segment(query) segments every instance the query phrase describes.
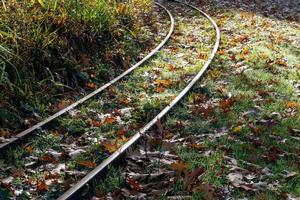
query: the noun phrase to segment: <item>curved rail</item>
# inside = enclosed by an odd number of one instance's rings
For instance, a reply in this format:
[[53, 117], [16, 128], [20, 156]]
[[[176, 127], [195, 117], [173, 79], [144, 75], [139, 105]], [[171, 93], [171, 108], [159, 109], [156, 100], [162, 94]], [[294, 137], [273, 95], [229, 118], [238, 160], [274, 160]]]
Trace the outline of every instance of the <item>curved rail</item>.
[[141, 60], [135, 64], [127, 70], [112, 80], [91, 93], [72, 104], [47, 118], [33, 126], [25, 130], [13, 137], [8, 142], [0, 144], [0, 151], [14, 143], [18, 141], [18, 140], [27, 136], [34, 131], [40, 128], [44, 125], [48, 123], [69, 111], [93, 97], [101, 92], [121, 79], [133, 71], [144, 63], [161, 49], [166, 43], [170, 38], [174, 30], [174, 20], [172, 16], [167, 9], [160, 4], [158, 3], [157, 3], [155, 4], [159, 6], [166, 10], [170, 18], [171, 23], [169, 31], [167, 35], [160, 44]]
[[[141, 137], [144, 134], [173, 108], [189, 91], [202, 76], [209, 66], [216, 54], [219, 46], [220, 40], [220, 31], [217, 25], [211, 17], [207, 14], [196, 7], [185, 2], [181, 2], [177, 0], [174, 0], [175, 2], [183, 4], [192, 8], [198, 11], [212, 23], [216, 32], [216, 40], [212, 51], [210, 56], [206, 62], [203, 67], [186, 87], [181, 91], [177, 97], [170, 102], [168, 106], [163, 109], [162, 111], [137, 133], [127, 142], [121, 147], [106, 159], [99, 165], [76, 184], [71, 188], [64, 193], [63, 195], [58, 198], [58, 200], [73, 199], [77, 193], [83, 186], [92, 181], [94, 177], [98, 176], [106, 170], [108, 166], [118, 159], [122, 155], [124, 154], [126, 150], [138, 141]], [[171, 16], [171, 13], [165, 8], [169, 15]]]

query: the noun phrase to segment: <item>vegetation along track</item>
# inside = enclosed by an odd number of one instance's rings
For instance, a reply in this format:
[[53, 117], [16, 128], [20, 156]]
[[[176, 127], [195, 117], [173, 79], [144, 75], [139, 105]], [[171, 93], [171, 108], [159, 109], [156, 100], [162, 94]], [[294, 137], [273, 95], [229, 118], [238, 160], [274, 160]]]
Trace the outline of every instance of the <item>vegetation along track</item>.
[[[76, 197], [79, 191], [97, 175], [101, 175], [107, 167], [110, 164], [118, 158], [148, 130], [154, 125], [159, 122], [161, 118], [181, 100], [205, 72], [215, 55], [219, 45], [220, 33], [216, 24], [207, 14], [188, 4], [184, 4], [194, 9], [194, 13], [200, 13], [208, 19], [206, 26], [213, 24], [212, 30], [215, 30], [215, 35], [200, 29], [202, 25], [194, 24], [190, 25], [183, 21], [179, 21], [176, 29], [187, 29], [185, 33], [176, 32], [167, 47], [160, 51], [157, 57], [142, 67], [136, 70], [124, 80], [118, 82], [115, 87], [107, 87], [107, 92], [100, 95], [98, 99], [93, 99], [89, 104], [75, 109], [70, 110], [70, 116], [65, 116], [57, 119], [57, 123], [43, 130], [37, 130], [37, 136], [21, 148], [16, 148], [8, 151], [5, 159], [0, 162], [2, 170], [0, 172], [2, 181], [1, 188], [3, 195], [6, 191], [7, 197], [22, 196], [29, 198], [48, 199], [56, 198], [65, 191], [58, 199], [68, 199]], [[199, 45], [199, 38], [194, 35], [201, 35], [203, 41], [213, 45]], [[77, 182], [70, 190], [65, 190], [76, 181]], [[212, 49], [212, 53], [206, 53]], [[91, 168], [95, 169], [89, 172]]]
[[[173, 18], [168, 12], [171, 22], [171, 24], [170, 29], [167, 35], [155, 49], [154, 49], [141, 60], [135, 64], [127, 70], [109, 82], [105, 84], [101, 87], [77, 101], [63, 109], [52, 115], [48, 117], [42, 121], [31, 127], [21, 132], [15, 136], [11, 138], [10, 138], [5, 142], [0, 144], [0, 150], [7, 148], [19, 140], [27, 136], [48, 123], [52, 121], [83, 103], [87, 101], [104, 90], [129, 74], [144, 63], [155, 54], [156, 54], [159, 49], [162, 48], [169, 39], [174, 29], [174, 25]], [[157, 5], [163, 8], [160, 4], [157, 3]]]

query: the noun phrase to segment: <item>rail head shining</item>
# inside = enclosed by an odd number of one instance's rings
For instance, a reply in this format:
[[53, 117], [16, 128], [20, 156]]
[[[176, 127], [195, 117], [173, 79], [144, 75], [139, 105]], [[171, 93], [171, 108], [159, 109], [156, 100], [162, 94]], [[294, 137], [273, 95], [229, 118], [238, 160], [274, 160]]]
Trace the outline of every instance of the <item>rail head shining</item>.
[[[220, 41], [220, 31], [217, 25], [213, 19], [207, 14], [196, 7], [185, 2], [182, 2], [175, 0], [175, 2], [184, 4], [198, 11], [212, 23], [214, 27], [216, 34], [216, 40], [212, 51], [210, 56], [206, 62], [203, 67], [192, 80], [180, 93], [174, 100], [170, 102], [168, 106], [163, 109], [162, 111], [137, 133], [127, 142], [99, 165], [71, 188], [64, 193], [63, 195], [58, 198], [58, 200], [76, 199], [75, 195], [76, 195], [78, 191], [88, 183], [91, 182], [94, 177], [99, 175], [104, 172], [104, 170], [118, 158], [125, 153], [127, 149], [128, 149], [139, 140], [142, 135], [144, 134], [174, 107], [189, 91], [202, 76], [209, 66], [216, 54], [219, 47]], [[169, 34], [169, 37], [172, 33], [174, 28], [174, 20], [172, 15], [169, 10], [157, 2], [156, 4], [165, 9], [169, 16], [171, 20], [171, 26]]]

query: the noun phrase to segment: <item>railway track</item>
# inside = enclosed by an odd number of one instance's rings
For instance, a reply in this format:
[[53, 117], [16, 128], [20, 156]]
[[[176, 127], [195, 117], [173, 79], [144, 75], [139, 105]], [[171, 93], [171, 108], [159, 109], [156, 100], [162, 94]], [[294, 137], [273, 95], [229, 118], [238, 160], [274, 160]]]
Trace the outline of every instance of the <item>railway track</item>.
[[[204, 64], [194, 75], [193, 77], [188, 77], [191, 75], [186, 75], [189, 83], [175, 95], [170, 98], [173, 100], [162, 103], [164, 107], [159, 113], [155, 113], [155, 116], [144, 126], [140, 128], [132, 135], [130, 135], [130, 139], [126, 140], [122, 140], [121, 145], [114, 146], [114, 148], [119, 147], [112, 154], [108, 156], [100, 163], [96, 167], [92, 166], [94, 169], [86, 174], [83, 178], [61, 195], [58, 199], [78, 199], [78, 195], [85, 185], [93, 181], [95, 177], [104, 176], [108, 166], [114, 163], [124, 155], [124, 154], [129, 148], [134, 146], [141, 137], [152, 127], [159, 122], [190, 90], [203, 75], [208, 68], [216, 53], [220, 42], [220, 32], [216, 24], [211, 17], [204, 12], [193, 6], [187, 3], [176, 1], [178, 3], [190, 8], [203, 15], [212, 24], [215, 31], [215, 41], [211, 52]], [[168, 34], [162, 42], [149, 54], [140, 61], [125, 72], [100, 88], [66, 108], [51, 116], [45, 120], [19, 134], [9, 142], [1, 145], [0, 148], [2, 150], [17, 142], [40, 128], [50, 122], [69, 111], [73, 110], [74, 108], [90, 99], [106, 89], [111, 93], [111, 86], [123, 78], [143, 64], [159, 50], [169, 39], [174, 29], [174, 20], [170, 11], [160, 3], [156, 3], [167, 12], [171, 22]], [[117, 118], [111, 117], [117, 115], [113, 113], [103, 121], [110, 124], [115, 122]], [[159, 80], [155, 82], [158, 86], [162, 84], [165, 88], [171, 84], [167, 80]], [[97, 128], [99, 124], [95, 124], [92, 120], [91, 124]], [[162, 87], [158, 87], [156, 92], [161, 92]], [[116, 139], [115, 144], [120, 141]], [[148, 73], [154, 70], [151, 68]], [[87, 165], [91, 165], [86, 162], [84, 163]], [[37, 188], [39, 183], [37, 181]]]
[[63, 115], [94, 97], [108, 88], [132, 72], [147, 61], [154, 55], [158, 52], [158, 50], [162, 48], [170, 38], [172, 33], [174, 29], [174, 20], [172, 16], [167, 9], [164, 8], [161, 4], [157, 3], [155, 4], [157, 5], [164, 9], [168, 14], [170, 18], [170, 23], [171, 23], [169, 31], [165, 38], [161, 41], [161, 43], [157, 46], [148, 54], [141, 60], [128, 69], [124, 72], [99, 88], [75, 102], [65, 108], [50, 116], [33, 126], [19, 133], [13, 137], [9, 139], [9, 141], [0, 144], [0, 151], [2, 151], [8, 148], [14, 144], [18, 142], [24, 138], [32, 134], [37, 130], [61, 116]]

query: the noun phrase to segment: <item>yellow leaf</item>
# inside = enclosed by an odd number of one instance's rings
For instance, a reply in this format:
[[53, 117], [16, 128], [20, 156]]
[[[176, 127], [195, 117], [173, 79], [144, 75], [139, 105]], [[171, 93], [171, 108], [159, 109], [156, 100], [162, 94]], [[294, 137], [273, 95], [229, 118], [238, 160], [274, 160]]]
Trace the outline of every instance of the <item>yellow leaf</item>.
[[173, 84], [173, 81], [170, 79], [160, 80], [162, 79], [157, 79], [155, 82], [156, 85], [160, 86], [167, 87]]
[[233, 132], [236, 133], [237, 133], [241, 132], [242, 128], [241, 126], [236, 126], [238, 127], [233, 128]]
[[299, 105], [299, 103], [292, 101], [291, 102], [287, 102], [287, 107], [290, 108], [297, 108]]
[[109, 142], [103, 142], [102, 144], [105, 150], [109, 152], [110, 153], [114, 153], [118, 148], [117, 144], [115, 144], [117, 143], [113, 144]]

